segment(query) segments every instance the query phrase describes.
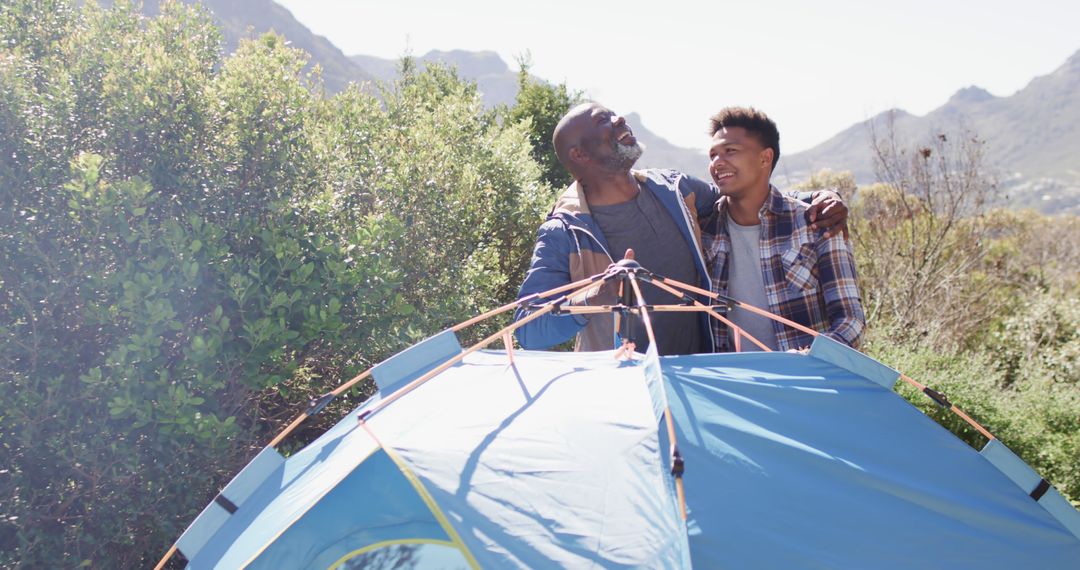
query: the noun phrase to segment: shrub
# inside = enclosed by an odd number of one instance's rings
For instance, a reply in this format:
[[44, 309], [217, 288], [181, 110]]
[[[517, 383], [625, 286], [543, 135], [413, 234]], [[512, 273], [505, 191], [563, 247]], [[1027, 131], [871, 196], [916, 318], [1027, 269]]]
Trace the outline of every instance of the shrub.
[[[0, 421], [0, 567], [145, 566], [158, 558], [227, 479], [303, 407], [303, 403], [416, 339], [512, 298], [550, 190], [540, 182], [525, 132], [482, 110], [474, 88], [443, 68], [410, 76], [382, 101], [356, 90], [324, 99], [317, 78], [303, 75], [306, 56], [272, 35], [243, 43], [232, 57], [219, 57], [219, 37], [205, 14], [177, 3], [164, 3], [160, 18], [144, 19], [125, 3], [109, 10], [56, 3], [54, 12], [20, 0], [0, 8]], [[371, 392], [370, 384], [335, 404], [343, 409]]]

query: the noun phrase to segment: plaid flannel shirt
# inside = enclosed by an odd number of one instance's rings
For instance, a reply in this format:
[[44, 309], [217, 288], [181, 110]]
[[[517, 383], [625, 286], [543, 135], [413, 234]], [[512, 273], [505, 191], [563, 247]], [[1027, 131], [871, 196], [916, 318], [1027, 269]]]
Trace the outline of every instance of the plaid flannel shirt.
[[[772, 186], [759, 214], [760, 226], [760, 251], [763, 278], [770, 312], [818, 331], [833, 339], [856, 348], [863, 332], [865, 320], [858, 289], [853, 254], [842, 234], [823, 240], [821, 231], [811, 232], [805, 216], [807, 205], [793, 198], [784, 196]], [[703, 225], [702, 243], [714, 293], [727, 295], [728, 275], [727, 257], [731, 249], [731, 242], [727, 230], [727, 196], [717, 202], [716, 212]], [[812, 341], [811, 336], [772, 320], [779, 348], [785, 350], [808, 347]], [[718, 351], [732, 351], [734, 346], [727, 325], [717, 320], [712, 320]]]

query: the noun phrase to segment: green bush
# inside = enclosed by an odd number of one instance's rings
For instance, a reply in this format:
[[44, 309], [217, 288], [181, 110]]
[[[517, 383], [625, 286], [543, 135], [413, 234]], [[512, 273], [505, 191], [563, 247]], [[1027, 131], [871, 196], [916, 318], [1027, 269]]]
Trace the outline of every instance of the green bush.
[[551, 85], [530, 76], [529, 71], [531, 63], [528, 57], [524, 57], [519, 60], [518, 92], [513, 106], [506, 111], [506, 121], [522, 124], [528, 131], [533, 157], [540, 166], [543, 180], [554, 188], [566, 188], [574, 179], [560, 163], [554, 148], [553, 138], [554, 130], [561, 118], [574, 106], [583, 101], [583, 93], [569, 90], [565, 84]]
[[[372, 212], [397, 216], [404, 224], [405, 235], [391, 245], [391, 254], [409, 288], [403, 293], [416, 312], [409, 317], [410, 326], [426, 335], [513, 299], [527, 264], [537, 228], [553, 196], [550, 188], [539, 181], [540, 170], [532, 159], [526, 131], [518, 124], [501, 125], [494, 113], [484, 111], [475, 86], [461, 81], [451, 69], [431, 65], [423, 75], [407, 72], [399, 84], [384, 93], [383, 110], [361, 94], [353, 92], [329, 102], [337, 107], [326, 114], [335, 118], [328, 129], [362, 139], [351, 146], [377, 156], [367, 171], [352, 174], [368, 185], [343, 194], [366, 198], [341, 211], [344, 216]], [[364, 123], [386, 126], [374, 133]], [[343, 171], [354, 167], [342, 163]]]
[[[177, 3], [163, 3], [160, 18], [145, 19], [126, 3], [109, 10], [19, 0], [0, 6], [0, 514], [0, 567], [145, 566], [157, 559], [227, 479], [304, 406], [304, 402], [421, 337], [512, 298], [551, 190], [541, 182], [524, 129], [482, 110], [475, 89], [444, 68], [411, 75], [379, 99], [354, 89], [334, 98], [322, 97], [318, 79], [303, 74], [305, 56], [274, 35], [246, 42], [229, 58], [220, 57], [220, 38], [206, 15]], [[371, 391], [366, 385], [335, 405], [344, 409]]]

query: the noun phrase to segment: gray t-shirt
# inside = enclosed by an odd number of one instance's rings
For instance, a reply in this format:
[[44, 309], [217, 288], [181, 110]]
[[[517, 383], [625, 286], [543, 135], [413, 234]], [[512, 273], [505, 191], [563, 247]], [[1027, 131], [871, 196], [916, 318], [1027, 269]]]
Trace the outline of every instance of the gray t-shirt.
[[[686, 283], [697, 284], [699, 278], [693, 254], [671, 215], [651, 190], [642, 188], [634, 199], [620, 204], [589, 207], [593, 216], [607, 240], [612, 257], [618, 262], [628, 248], [635, 250], [635, 261], [651, 272]], [[659, 354], [664, 355], [697, 353], [703, 350], [698, 312], [651, 312], [649, 315], [657, 341]], [[678, 298], [652, 285], [642, 283], [642, 293], [647, 304], [673, 304], [678, 302]], [[648, 345], [648, 337], [641, 319], [634, 319], [637, 323], [634, 338], [638, 350], [644, 352]]]
[[[760, 256], [760, 225], [746, 226], [737, 225], [729, 215], [727, 221], [727, 230], [731, 244], [731, 251], [727, 258], [728, 268], [728, 295], [737, 300], [762, 309], [769, 310], [769, 304], [766, 296]], [[728, 315], [728, 319], [773, 350], [777, 349], [777, 342], [772, 320], [768, 318], [734, 307]], [[741, 340], [741, 351], [757, 351], [762, 350], [755, 344], [744, 337]], [[734, 331], [730, 331], [731, 338], [734, 343]]]

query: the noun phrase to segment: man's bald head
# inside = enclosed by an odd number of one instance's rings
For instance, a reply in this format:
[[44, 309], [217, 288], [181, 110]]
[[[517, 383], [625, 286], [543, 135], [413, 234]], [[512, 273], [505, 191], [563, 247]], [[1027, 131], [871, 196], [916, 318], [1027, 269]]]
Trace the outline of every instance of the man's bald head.
[[579, 181], [598, 175], [628, 173], [643, 151], [643, 146], [638, 142], [624, 118], [596, 102], [589, 102], [575, 106], [560, 120], [554, 131], [553, 144], [561, 164]]
[[579, 169], [571, 159], [570, 154], [571, 149], [581, 144], [582, 137], [590, 123], [591, 115], [594, 109], [601, 106], [594, 102], [586, 102], [578, 105], [570, 109], [560, 120], [554, 129], [553, 142], [556, 154], [561, 164], [577, 179]]

